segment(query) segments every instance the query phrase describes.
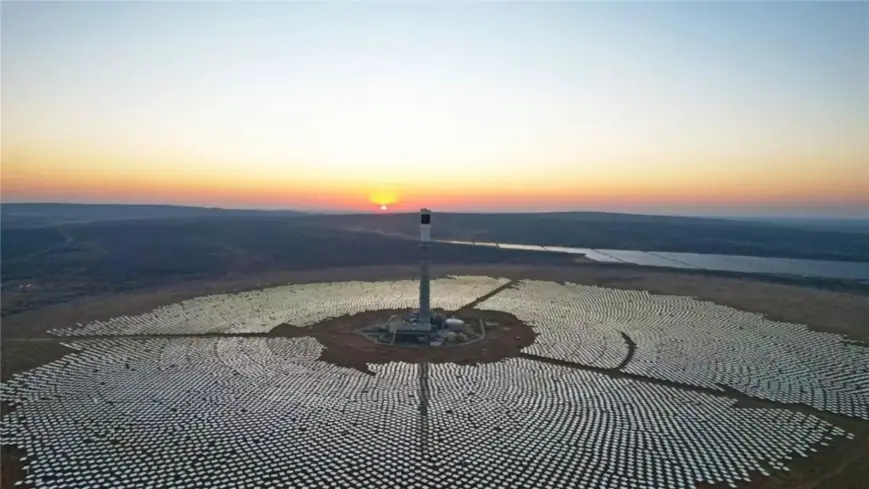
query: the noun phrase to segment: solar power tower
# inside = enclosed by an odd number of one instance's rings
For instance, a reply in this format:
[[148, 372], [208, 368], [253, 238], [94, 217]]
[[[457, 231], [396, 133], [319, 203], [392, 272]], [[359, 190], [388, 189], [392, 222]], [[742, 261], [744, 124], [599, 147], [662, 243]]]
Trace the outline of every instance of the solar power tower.
[[[431, 322], [430, 297], [429, 251], [431, 244], [431, 213], [429, 209], [423, 208], [420, 212], [420, 240], [421, 258], [420, 267], [421, 271], [420, 280], [420, 292], [418, 322], [429, 331], [432, 331]], [[428, 370], [430, 366], [426, 363], [422, 363], [418, 365], [419, 395], [419, 426], [420, 456], [424, 461], [428, 462], [428, 413], [429, 393]]]

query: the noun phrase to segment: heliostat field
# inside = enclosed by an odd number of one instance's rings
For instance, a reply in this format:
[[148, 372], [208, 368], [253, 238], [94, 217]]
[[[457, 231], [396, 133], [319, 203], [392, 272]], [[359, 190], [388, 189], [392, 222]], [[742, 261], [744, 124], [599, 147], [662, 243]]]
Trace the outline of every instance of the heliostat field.
[[[529, 325], [538, 336], [516, 356], [472, 366], [443, 362], [371, 364], [369, 374], [322, 360], [323, 346], [312, 336], [320, 322], [361, 312], [414, 307], [416, 281], [291, 285], [238, 294], [202, 297], [134, 317], [124, 317], [54, 332], [69, 337], [74, 353], [3, 383], [1, 396], [16, 409], [4, 419], [1, 441], [27, 450], [27, 483], [42, 487], [626, 487], [693, 487], [701, 483], [737, 484], [790, 468], [797, 461], [853, 436], [810, 411], [831, 413], [869, 420], [869, 350], [838, 337], [694, 299], [567, 284], [478, 277], [452, 277], [432, 282], [432, 306], [448, 310], [464, 308], [509, 313]], [[780, 408], [738, 407], [733, 391], [780, 404]], [[297, 326], [300, 337], [259, 337], [281, 324]], [[236, 334], [203, 338], [203, 333]]]

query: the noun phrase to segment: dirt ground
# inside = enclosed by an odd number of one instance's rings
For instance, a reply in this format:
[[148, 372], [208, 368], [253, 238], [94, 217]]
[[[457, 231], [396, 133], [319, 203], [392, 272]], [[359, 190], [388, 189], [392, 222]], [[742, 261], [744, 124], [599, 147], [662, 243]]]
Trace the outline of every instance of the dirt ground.
[[[581, 263], [560, 267], [509, 265], [440, 265], [432, 268], [434, 275], [481, 275], [575, 283], [625, 289], [639, 289], [658, 294], [686, 295], [761, 314], [773, 319], [804, 324], [815, 330], [843, 334], [856, 341], [869, 342], [869, 296], [770, 282], [750, 277], [723, 277], [715, 274], [689, 273]], [[173, 287], [127, 294], [110, 294], [93, 297], [70, 304], [20, 313], [2, 318], [0, 329], [3, 381], [15, 373], [28, 370], [61, 357], [72, 351], [61, 345], [59, 339], [44, 339], [47, 330], [119, 316], [145, 313], [156, 307], [207, 294], [228, 293], [290, 283], [306, 283], [351, 280], [392, 280], [415, 277], [418, 269], [413, 266], [389, 266], [279, 272], [249, 277], [228, 277], [222, 281], [179, 284]], [[534, 333], [514, 318], [500, 313], [466, 311], [462, 314], [481, 314], [502, 326], [490, 330], [485, 341], [449, 349], [429, 350], [406, 349], [377, 345], [355, 333], [356, 326], [381, 317], [388, 312], [381, 311], [328, 320], [311, 328], [277, 327], [274, 335], [312, 335], [325, 346], [322, 359], [340, 365], [363, 370], [366, 363], [382, 363], [392, 361], [477, 363], [494, 361], [518, 354], [520, 349], [533, 341]], [[869, 423], [830, 415], [823, 415], [831, 422], [857, 435], [854, 440], [843, 440], [821, 449], [807, 460], [794, 463], [791, 472], [776, 472], [773, 477], [758, 476], [746, 487], [761, 489], [801, 488], [810, 489], [863, 489], [869, 476]], [[20, 478], [22, 452], [12, 447], [2, 447], [0, 487], [9, 487]]]
[[[748, 489], [865, 489], [869, 480], [869, 464], [865, 463], [869, 455], [869, 422], [860, 421], [833, 415], [812, 413], [821, 417], [847, 431], [856, 434], [852, 440], [839, 438], [829, 446], [816, 445], [817, 452], [804, 459], [797, 456], [795, 463], [789, 463], [790, 471], [773, 470], [767, 467], [772, 476], [767, 477], [759, 473], [753, 476], [751, 483], [739, 486]], [[727, 484], [700, 484], [697, 489], [709, 489], [727, 487]]]
[[384, 310], [367, 312], [325, 320], [312, 326], [302, 328], [282, 323], [271, 332], [272, 336], [294, 337], [307, 336], [316, 338], [324, 347], [320, 360], [338, 366], [352, 368], [371, 374], [366, 364], [383, 364], [391, 362], [418, 363], [454, 363], [462, 365], [471, 365], [496, 362], [506, 358], [518, 356], [521, 350], [533, 343], [536, 333], [529, 327], [512, 315], [498, 311], [484, 311], [462, 312], [456, 316], [469, 322], [480, 318], [487, 322], [487, 333], [484, 339], [464, 345], [438, 348], [420, 348], [383, 345], [367, 339], [357, 332], [361, 328], [385, 321], [391, 316], [406, 314], [409, 310]]

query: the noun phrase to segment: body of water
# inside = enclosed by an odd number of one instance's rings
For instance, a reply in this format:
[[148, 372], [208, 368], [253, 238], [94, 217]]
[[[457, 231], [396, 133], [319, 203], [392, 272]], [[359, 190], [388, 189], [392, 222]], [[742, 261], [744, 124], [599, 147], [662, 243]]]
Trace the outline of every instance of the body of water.
[[672, 252], [578, 248], [569, 247], [525, 245], [503, 243], [456, 241], [442, 241], [448, 243], [481, 246], [488, 246], [509, 249], [545, 252], [554, 252], [583, 255], [592, 261], [611, 263], [622, 263], [646, 266], [739, 272], [744, 273], [775, 274], [838, 279], [869, 280], [869, 262], [854, 262], [731, 255]]

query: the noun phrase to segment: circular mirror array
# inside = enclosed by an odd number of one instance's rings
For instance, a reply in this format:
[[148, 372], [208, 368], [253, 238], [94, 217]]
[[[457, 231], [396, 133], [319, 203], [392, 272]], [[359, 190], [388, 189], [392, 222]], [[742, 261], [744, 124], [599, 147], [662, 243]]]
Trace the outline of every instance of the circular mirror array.
[[220, 487], [414, 487], [691, 487], [700, 482], [735, 482], [785, 467], [792, 458], [809, 454], [815, 445], [846, 433], [814, 416], [783, 410], [733, 408], [731, 400], [522, 359], [478, 366], [390, 364], [372, 367], [374, 376], [316, 361], [320, 346], [309, 338], [163, 339], [146, 340], [104, 340], [75, 343], [80, 351], [4, 383], [2, 397], [17, 407], [2, 426], [2, 441], [24, 447], [30, 455], [27, 482], [42, 487]]
[[[433, 487], [524, 487], [687, 488], [702, 483], [734, 484], [781, 470], [839, 438], [854, 436], [815, 416], [788, 409], [735, 408], [723, 389], [730, 387], [759, 398], [798, 403], [869, 420], [869, 357], [866, 349], [838, 337], [690, 298], [526, 280], [483, 301], [476, 308], [509, 312], [532, 326], [539, 336], [525, 351], [533, 356], [470, 367], [451, 364], [368, 364], [373, 375], [319, 361], [323, 346], [313, 338], [219, 337], [73, 339], [78, 335], [126, 335], [264, 332], [283, 322], [305, 327], [331, 317], [373, 310], [413, 307], [418, 294], [415, 281], [295, 285], [191, 300], [138, 316], [117, 318], [56, 332], [68, 336], [76, 352], [2, 383], [0, 397], [14, 408], [0, 427], [0, 441], [26, 450], [27, 483], [42, 487]], [[451, 277], [433, 282], [432, 307], [456, 310], [508, 282], [488, 277]], [[631, 379], [606, 372], [633, 374]]]
[[[104, 321], [97, 321], [73, 328], [51, 330], [51, 333], [62, 336], [175, 334], [236, 333], [264, 333], [282, 323], [300, 326], [307, 326], [328, 318], [381, 309], [408, 309], [418, 306], [420, 283], [410, 280], [403, 281], [322, 283], [280, 286], [254, 291], [201, 297], [158, 308], [151, 312], [136, 316], [123, 316]], [[431, 281], [431, 308], [455, 310], [509, 281], [505, 279], [471, 276], [452, 276]]]
[[535, 343], [522, 351], [532, 354], [599, 368], [613, 368], [628, 359], [629, 348], [622, 335], [626, 335], [636, 345], [622, 370], [628, 373], [679, 383], [721, 390], [721, 384], [751, 396], [786, 403], [801, 403], [821, 410], [869, 420], [869, 348], [855, 344], [838, 335], [812, 331], [802, 325], [772, 321], [760, 315], [686, 297], [653, 295], [648, 292], [525, 280], [514, 288], [507, 289], [478, 305], [480, 309], [501, 310], [515, 315], [539, 333]]

